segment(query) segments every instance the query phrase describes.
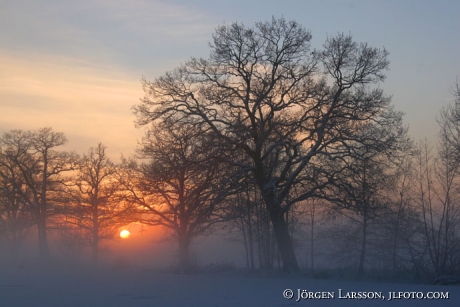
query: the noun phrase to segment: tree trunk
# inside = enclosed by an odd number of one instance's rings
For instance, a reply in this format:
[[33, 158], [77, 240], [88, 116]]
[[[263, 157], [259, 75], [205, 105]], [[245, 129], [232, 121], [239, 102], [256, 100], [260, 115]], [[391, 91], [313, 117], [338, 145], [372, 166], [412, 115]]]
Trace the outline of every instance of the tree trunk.
[[367, 228], [368, 218], [366, 212], [363, 216], [363, 223], [362, 234], [361, 249], [359, 262], [358, 275], [362, 275], [364, 271], [364, 265], [366, 253], [367, 237]]
[[92, 215], [93, 221], [92, 220], [93, 226], [93, 232], [92, 251], [92, 259], [94, 264], [97, 264], [99, 260], [99, 233], [98, 208], [97, 204], [93, 204], [93, 217]]
[[246, 233], [245, 226], [244, 218], [240, 215], [241, 228], [243, 237], [243, 242], [245, 250], [246, 265], [248, 269], [250, 268], [249, 259], [249, 253], [247, 237]]
[[[312, 273], [314, 270], [314, 234], [315, 212], [315, 208], [313, 207], [311, 210], [311, 218], [310, 241], [310, 252], [311, 268]], [[315, 206], [314, 204], [312, 205]]]
[[40, 214], [40, 215], [37, 221], [38, 239], [40, 257], [42, 261], [46, 261], [48, 260], [50, 255], [49, 250], [48, 242], [47, 240], [46, 217], [44, 214]]
[[99, 261], [99, 240], [98, 231], [96, 228], [93, 233], [92, 252], [92, 259], [94, 264], [97, 264]]
[[190, 241], [186, 233], [181, 233], [179, 236], [179, 267], [180, 273], [190, 273], [192, 268], [191, 267], [189, 251]]
[[275, 199], [275, 197], [272, 192], [265, 194], [264, 199], [269, 212], [271, 221], [273, 226], [276, 239], [278, 247], [281, 257], [283, 264], [283, 269], [288, 272], [293, 271], [298, 271], [299, 269], [292, 242], [289, 232], [288, 226], [286, 222], [280, 206]]
[[[20, 244], [18, 236], [18, 232], [16, 228], [16, 225], [13, 225], [10, 237], [9, 238], [10, 247], [11, 251], [11, 259], [13, 262], [17, 261], [17, 260], [19, 256], [19, 246]], [[16, 223], [16, 222], [17, 221], [13, 222]]]
[[258, 249], [257, 247], [258, 255], [258, 260], [259, 268], [262, 268], [263, 259], [262, 254], [263, 247], [262, 238], [262, 219], [259, 204], [257, 204], [256, 221], [256, 233], [257, 243]]
[[47, 181], [48, 177], [48, 161], [47, 150], [43, 155], [43, 162], [44, 160], [42, 179], [43, 180], [41, 190], [41, 200], [39, 204], [38, 213], [38, 219], [37, 224], [38, 228], [39, 244], [40, 258], [41, 256], [42, 261], [48, 261], [50, 256], [49, 252], [49, 248], [47, 238], [46, 220], [47, 218], [47, 191], [48, 185]]
[[248, 213], [248, 247], [249, 253], [250, 269], [253, 270], [255, 269], [254, 259], [253, 236], [252, 226], [250, 213]]
[[397, 255], [398, 247], [399, 233], [401, 214], [401, 210], [402, 205], [400, 205], [398, 209], [398, 210], [394, 227], [393, 247], [392, 262], [393, 271], [396, 272], [397, 270]]

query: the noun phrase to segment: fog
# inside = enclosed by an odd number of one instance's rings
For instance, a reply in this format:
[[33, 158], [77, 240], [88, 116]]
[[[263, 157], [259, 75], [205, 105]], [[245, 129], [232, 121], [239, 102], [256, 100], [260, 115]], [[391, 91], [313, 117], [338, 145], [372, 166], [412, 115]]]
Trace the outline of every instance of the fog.
[[[123, 227], [119, 229], [130, 229], [130, 236], [126, 239], [116, 237], [103, 243], [100, 248], [100, 257], [98, 265], [103, 268], [117, 267], [121, 264], [125, 267], [164, 269], [169, 269], [177, 265], [177, 240], [169, 233], [161, 227], [148, 227], [136, 225], [129, 227]], [[196, 238], [191, 249], [191, 257], [195, 265], [199, 267], [220, 263], [230, 263], [236, 267], [244, 267], [244, 252], [242, 244], [230, 239], [223, 234], [215, 234]], [[70, 267], [79, 266], [93, 266], [90, 247], [86, 244], [80, 245], [66, 237], [57, 231], [49, 231], [49, 243], [52, 256], [52, 263]], [[37, 233], [31, 228], [20, 247], [17, 255], [13, 256], [7, 240], [0, 240], [0, 263], [2, 267], [9, 267], [14, 266], [20, 269], [27, 268], [33, 269], [37, 266], [41, 266], [39, 252], [36, 240]]]
[[[458, 304], [457, 290], [460, 283], [460, 150], [460, 84], [453, 87], [450, 107], [440, 109], [438, 143], [414, 142], [397, 104], [383, 84], [392, 61], [388, 50], [370, 37], [353, 36], [348, 30], [327, 36], [319, 50], [308, 27], [283, 15], [249, 25], [239, 22], [218, 26], [211, 38], [209, 58], [193, 57], [173, 69], [174, 59], [164, 60], [148, 51], [154, 62], [164, 62], [169, 72], [161, 76], [143, 63], [133, 70], [122, 64], [123, 59], [109, 56], [113, 46], [96, 46], [98, 57], [72, 53], [56, 54], [48, 51], [70, 48], [49, 42], [44, 55], [17, 56], [12, 48], [4, 52], [10, 64], [5, 66], [16, 81], [8, 82], [7, 113], [0, 141], [0, 303], [9, 306], [280, 306], [300, 304], [353, 306], [415, 303], [421, 306]], [[210, 21], [197, 11], [157, 5], [161, 14], [181, 21], [191, 12], [195, 16], [180, 28], [200, 19], [207, 20], [199, 32], [167, 31], [165, 25], [143, 26], [167, 36], [176, 50], [187, 32], [195, 43], [202, 42]], [[65, 27], [67, 18], [73, 20], [74, 11], [60, 8], [46, 19]], [[130, 40], [141, 37], [114, 25], [124, 23], [116, 17], [110, 24], [110, 33], [129, 34]], [[95, 30], [76, 22], [72, 31], [62, 31], [63, 38], [74, 37], [79, 28], [90, 35]], [[137, 69], [144, 71], [140, 90], [131, 77], [142, 75]], [[118, 15], [118, 10], [102, 4], [98, 9]], [[52, 65], [32, 65], [32, 59], [48, 60]], [[433, 71], [408, 68], [395, 61], [402, 71]], [[135, 126], [144, 130], [135, 132], [128, 114], [135, 115]], [[447, 101], [438, 93], [429, 101]], [[405, 92], [418, 92], [405, 82]], [[83, 38], [75, 44], [92, 46]], [[84, 21], [95, 17], [81, 12]], [[73, 145], [68, 144], [67, 136], [76, 138]], [[109, 142], [111, 154], [100, 140]], [[23, 11], [13, 5], [8, 11]], [[108, 62], [97, 60], [102, 55]]]
[[[0, 300], [3, 306], [210, 306], [289, 306], [293, 305], [328, 306], [342, 306], [402, 306], [409, 303], [413, 306], [457, 306], [460, 301], [459, 286], [426, 285], [376, 280], [370, 274], [360, 278], [349, 272], [323, 268], [312, 274], [305, 268], [296, 273], [286, 273], [276, 268], [251, 270], [246, 269], [243, 245], [223, 231], [195, 239], [191, 249], [195, 272], [180, 275], [175, 269], [177, 262], [177, 242], [159, 227], [137, 229], [132, 226], [130, 238], [107, 241], [101, 248], [100, 264], [92, 264], [89, 250], [84, 248], [80, 251], [65, 250], [57, 235], [50, 232], [50, 248], [53, 259], [45, 263], [41, 262], [37, 250], [34, 230], [30, 232], [23, 243], [18, 257], [12, 259], [6, 244], [2, 240], [0, 266]], [[358, 293], [374, 296], [377, 292], [382, 298], [357, 299]], [[287, 290], [292, 290], [292, 298], [288, 300], [283, 296]], [[436, 294], [438, 299], [421, 298]], [[402, 297], [390, 299], [396, 295]]]

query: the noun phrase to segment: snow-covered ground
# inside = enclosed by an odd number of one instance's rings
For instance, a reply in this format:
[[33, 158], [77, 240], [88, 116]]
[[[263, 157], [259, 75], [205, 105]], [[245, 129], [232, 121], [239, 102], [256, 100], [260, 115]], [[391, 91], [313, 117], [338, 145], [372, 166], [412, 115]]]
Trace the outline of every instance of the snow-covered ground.
[[[460, 286], [450, 286], [420, 285], [346, 281], [329, 279], [310, 279], [300, 275], [285, 275], [269, 276], [258, 274], [250, 274], [236, 270], [223, 273], [206, 273], [191, 275], [181, 275], [159, 270], [118, 268], [113, 270], [102, 269], [74, 268], [72, 273], [69, 269], [46, 271], [28, 270], [24, 269], [0, 269], [0, 306], [48, 306], [52, 307], [77, 306], [156, 306], [219, 307], [252, 306], [256, 307], [281, 306], [385, 306], [389, 307], [404, 306], [460, 306]], [[388, 300], [390, 292], [405, 292], [398, 295], [430, 295], [434, 292], [448, 293], [449, 298], [436, 300], [420, 299], [398, 299]], [[373, 292], [369, 295], [377, 296], [380, 292], [383, 298], [373, 299], [354, 299], [352, 292]], [[298, 299], [299, 289], [307, 291], [302, 296], [331, 297], [335, 298], [312, 299], [314, 298]], [[292, 290], [293, 299], [287, 300], [282, 294], [289, 295], [288, 289]]]

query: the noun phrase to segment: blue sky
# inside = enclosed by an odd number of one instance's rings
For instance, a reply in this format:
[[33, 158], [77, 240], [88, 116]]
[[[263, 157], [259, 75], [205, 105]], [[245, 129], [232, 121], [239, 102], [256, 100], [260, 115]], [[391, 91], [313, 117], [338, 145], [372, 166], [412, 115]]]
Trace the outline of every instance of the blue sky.
[[55, 130], [64, 132], [70, 140], [67, 148], [81, 152], [101, 141], [109, 147], [108, 151], [116, 158], [121, 153], [128, 155], [132, 153], [144, 130], [134, 128], [130, 107], [138, 102], [143, 94], [140, 82], [142, 75], [151, 80], [192, 57], [207, 57], [209, 53], [208, 43], [216, 26], [239, 21], [251, 27], [255, 22], [268, 20], [273, 16], [296, 20], [310, 30], [313, 36], [312, 45], [319, 48], [327, 36], [342, 32], [353, 34], [356, 41], [364, 41], [376, 47], [385, 47], [390, 53], [390, 69], [387, 74], [387, 80], [380, 86], [393, 97], [395, 108], [406, 113], [405, 121], [410, 127], [410, 133], [416, 140], [427, 137], [434, 140], [437, 130], [435, 118], [441, 108], [453, 101], [450, 91], [460, 73], [460, 1], [449, 0], [433, 1], [268, 1], [220, 1], [90, 0], [70, 1], [0, 0], [0, 132], [16, 129], [34, 129], [44, 126], [52, 126]]

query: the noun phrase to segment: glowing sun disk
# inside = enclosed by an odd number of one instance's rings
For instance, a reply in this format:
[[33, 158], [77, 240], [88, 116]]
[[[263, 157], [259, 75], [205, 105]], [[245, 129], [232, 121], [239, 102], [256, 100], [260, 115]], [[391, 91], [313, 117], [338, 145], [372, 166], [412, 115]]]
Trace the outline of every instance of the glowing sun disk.
[[130, 232], [129, 231], [125, 229], [126, 230], [122, 230], [120, 233], [120, 237], [123, 239], [127, 239], [130, 235]]

